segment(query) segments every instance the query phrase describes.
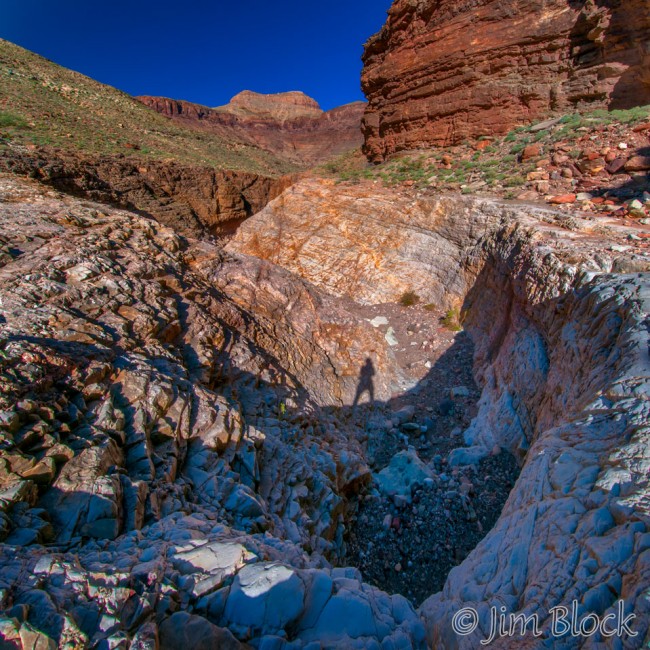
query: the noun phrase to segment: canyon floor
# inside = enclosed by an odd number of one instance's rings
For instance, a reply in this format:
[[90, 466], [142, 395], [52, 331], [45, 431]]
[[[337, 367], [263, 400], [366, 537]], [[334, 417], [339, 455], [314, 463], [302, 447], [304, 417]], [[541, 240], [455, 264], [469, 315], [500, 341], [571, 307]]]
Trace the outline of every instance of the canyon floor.
[[[147, 216], [69, 195], [31, 179], [0, 175], [1, 289], [0, 516], [0, 632], [8, 647], [178, 648], [204, 638], [209, 647], [317, 648], [473, 647], [488, 634], [490, 602], [541, 613], [573, 596], [583, 611], [609, 612], [623, 598], [643, 637], [648, 631], [646, 500], [647, 302], [645, 224], [607, 213], [587, 219], [550, 208], [481, 197], [445, 195], [315, 179], [301, 180], [240, 226], [227, 245], [179, 233]], [[454, 635], [450, 622], [457, 609], [472, 604], [481, 616], [474, 636]]]

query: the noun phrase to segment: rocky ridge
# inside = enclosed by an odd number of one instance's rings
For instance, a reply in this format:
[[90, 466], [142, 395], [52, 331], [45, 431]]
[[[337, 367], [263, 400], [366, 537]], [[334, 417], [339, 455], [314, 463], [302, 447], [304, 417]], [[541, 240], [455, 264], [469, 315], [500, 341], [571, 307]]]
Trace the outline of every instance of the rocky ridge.
[[208, 132], [228, 140], [241, 141], [269, 152], [303, 169], [315, 166], [361, 146], [363, 139], [361, 132], [361, 120], [365, 107], [365, 102], [356, 102], [327, 111], [322, 111], [316, 101], [300, 92], [293, 92], [265, 95], [248, 91], [237, 94], [226, 106], [211, 108], [186, 101], [157, 97], [142, 96], [138, 98], [142, 103], [183, 126]]
[[649, 57], [650, 12], [647, 0], [623, 3], [573, 2], [558, 0], [542, 4], [525, 0], [467, 2], [463, 1], [396, 0], [390, 9], [386, 26], [365, 44], [362, 85], [369, 102], [364, 118], [364, 149], [370, 160], [377, 162], [398, 151], [425, 147], [456, 145], [464, 140], [506, 133], [515, 126], [541, 119], [549, 114], [590, 105], [623, 108], [650, 103]]
[[8, 145], [47, 146], [86, 156], [127, 155], [137, 152], [147, 161], [173, 161], [186, 166], [207, 166], [219, 170], [237, 170], [272, 177], [296, 171], [295, 167], [256, 146], [242, 140], [232, 131], [223, 139], [216, 133], [209, 137], [203, 133], [183, 126], [147, 109], [141, 102], [123, 92], [56, 64], [36, 54], [0, 38], [0, 151]]

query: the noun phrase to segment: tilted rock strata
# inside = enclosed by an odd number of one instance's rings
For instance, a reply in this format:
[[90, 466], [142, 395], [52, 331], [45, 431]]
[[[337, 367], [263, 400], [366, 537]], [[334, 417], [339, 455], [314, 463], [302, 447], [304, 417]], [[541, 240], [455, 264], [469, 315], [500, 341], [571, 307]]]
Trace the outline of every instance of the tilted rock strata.
[[647, 270], [650, 259], [646, 253], [635, 255], [633, 248], [622, 253], [597, 250], [590, 237], [601, 228], [609, 229], [623, 241], [632, 230], [615, 219], [606, 217], [592, 221], [584, 221], [558, 213], [548, 208], [483, 198], [403, 191], [379, 187], [372, 183], [347, 184], [324, 180], [303, 180], [296, 183], [259, 213], [244, 223], [227, 246], [227, 250], [256, 256], [288, 269], [332, 294], [351, 298], [361, 303], [397, 302], [405, 292], [414, 291], [422, 302], [444, 307], [458, 306], [475, 282], [480, 248], [503, 228], [513, 228], [520, 224], [548, 232], [547, 237], [560, 238], [552, 244], [555, 250], [563, 249], [566, 255], [584, 253], [583, 263], [594, 270], [629, 269]]
[[[347, 501], [369, 478], [356, 429], [327, 416], [326, 407], [351, 401], [367, 348], [376, 348], [380, 398], [388, 398], [382, 377], [394, 374], [385, 341], [373, 327], [347, 313], [343, 304], [265, 262], [223, 255], [218, 247], [182, 239], [170, 229], [137, 215], [67, 198], [11, 176], [0, 177], [1, 292], [0, 427], [0, 629], [5, 639], [47, 634], [58, 646], [89, 647], [100, 641], [114, 646], [122, 638], [143, 643], [158, 636], [162, 647], [177, 647], [178, 621], [170, 616], [180, 608], [192, 614], [184, 623], [201, 635], [240, 647], [226, 626], [242, 640], [277, 635], [290, 628], [299, 646], [319, 637], [330, 647], [365, 647], [369, 636], [422, 647], [424, 630], [407, 601], [362, 584], [355, 570], [331, 570], [326, 559], [340, 556]], [[341, 608], [358, 611], [351, 623], [341, 626]], [[282, 602], [282, 617], [273, 613]]]
[[[484, 387], [477, 417], [465, 434], [470, 449], [454, 452], [451, 462], [469, 462], [487, 453], [493, 444], [510, 449], [524, 457], [522, 472], [495, 527], [460, 566], [452, 570], [443, 591], [423, 603], [421, 610], [432, 647], [471, 649], [490, 634], [489, 608], [506, 606], [505, 613], [536, 614], [541, 630], [552, 630], [550, 608], [578, 601], [580, 616], [590, 612], [603, 616], [618, 612], [618, 600], [625, 602], [625, 614], [636, 615], [631, 626], [636, 635], [625, 642], [632, 649], [647, 643], [650, 626], [648, 529], [647, 478], [650, 467], [647, 450], [647, 395], [650, 388], [647, 323], [650, 301], [647, 275], [568, 274], [552, 257], [531, 256], [529, 247], [515, 240], [493, 247], [495, 265], [487, 264], [468, 298], [468, 329], [480, 343], [476, 358]], [[480, 613], [477, 632], [462, 639], [451, 632], [452, 617], [462, 607], [473, 607]], [[493, 647], [510, 648], [510, 639], [500, 638]], [[618, 640], [606, 639], [602, 647], [617, 647]]]
[[280, 93], [276, 95], [265, 95], [244, 91], [233, 98], [227, 106], [210, 108], [181, 100], [145, 96], [137, 98], [148, 107], [184, 125], [214, 133], [231, 140], [242, 141], [271, 152], [290, 163], [303, 168], [312, 167], [344, 153], [359, 148], [363, 142], [361, 122], [366, 102], [355, 102], [323, 112], [316, 102], [302, 93]]
[[[331, 569], [326, 561], [340, 553], [347, 498], [370, 476], [363, 460], [362, 431], [348, 421], [350, 402], [365, 349], [377, 349], [378, 382], [396, 372], [379, 334], [347, 312], [345, 304], [271, 264], [182, 238], [151, 220], [50, 194], [7, 176], [2, 181], [2, 330], [0, 440], [0, 567], [0, 629], [4, 637], [89, 647], [95, 644], [176, 647], [191, 635], [230, 647], [289, 643], [298, 649], [317, 642], [324, 648], [424, 647], [445, 648], [473, 648], [488, 635], [490, 605], [537, 615], [546, 630], [549, 607], [577, 600], [585, 610], [608, 615], [621, 597], [634, 614], [639, 648], [648, 631], [647, 401], [647, 273], [610, 273], [644, 263], [634, 252], [608, 250], [618, 230], [512, 204], [424, 197], [412, 216], [419, 230], [456, 234], [460, 257], [440, 256], [463, 267], [463, 283], [446, 282], [447, 301], [464, 301], [466, 327], [475, 340], [477, 377], [484, 388], [478, 416], [466, 434], [470, 448], [454, 454], [452, 462], [474, 459], [498, 444], [521, 456], [523, 470], [495, 527], [449, 578], [443, 591], [424, 602], [417, 615], [407, 601], [364, 584], [354, 569]], [[367, 188], [316, 184], [320, 194], [358, 193], [360, 216], [367, 217], [369, 204], [390, 220], [386, 192], [374, 201]], [[464, 605], [478, 608], [480, 626], [471, 637], [453, 634], [451, 617]], [[480, 233], [462, 226], [474, 210], [486, 216]], [[359, 216], [336, 221], [340, 233], [359, 225]], [[348, 334], [328, 349], [331, 331]], [[386, 247], [405, 241], [387, 236]], [[431, 283], [446, 281], [427, 270]], [[378, 399], [389, 397], [386, 382]], [[512, 647], [509, 637], [495, 647]], [[308, 182], [300, 192], [316, 191]]]
[[398, 151], [434, 145], [444, 146], [485, 135], [504, 134], [516, 125], [538, 119], [547, 114], [589, 104], [621, 109], [650, 103], [650, 49], [650, 1], [574, 3], [564, 0], [541, 3], [528, 0], [488, 0], [470, 1], [396, 0], [390, 10], [386, 26], [365, 45], [362, 86], [369, 102], [364, 119], [365, 152], [373, 162]]
[[277, 196], [292, 182], [291, 176], [275, 179], [245, 172], [216, 170], [206, 167], [192, 167], [169, 162], [114, 156], [90, 156], [57, 150], [44, 149], [37, 151], [8, 151], [0, 160], [0, 170], [33, 177], [60, 190], [90, 199], [144, 212], [181, 233], [196, 236], [210, 234], [227, 234], [242, 221], [264, 207], [268, 201]]
[[[465, 433], [468, 447], [451, 452], [451, 465], [475, 462], [498, 446], [514, 452], [524, 467], [496, 526], [462, 564], [452, 570], [443, 591], [424, 602], [419, 611], [424, 620], [430, 648], [475, 648], [490, 632], [490, 607], [505, 607], [507, 613], [537, 614], [543, 630], [550, 630], [549, 608], [578, 601], [582, 612], [616, 613], [618, 599], [625, 599], [626, 613], [634, 613], [637, 636], [628, 647], [640, 647], [650, 628], [650, 606], [644, 591], [649, 581], [647, 483], [647, 396], [650, 374], [647, 352], [648, 258], [612, 241], [642, 231], [610, 222], [608, 226], [526, 206], [464, 197], [409, 197], [370, 187], [300, 182], [248, 224], [230, 245], [233, 250], [248, 249], [254, 236], [259, 253], [333, 291], [371, 301], [396, 299], [395, 277], [404, 278], [428, 300], [434, 298], [462, 305], [465, 326], [474, 339], [476, 375], [483, 391], [477, 416]], [[476, 607], [480, 624], [473, 635], [462, 637], [453, 632], [452, 617], [463, 607]], [[417, 258], [423, 275], [403, 261]], [[342, 259], [350, 270], [347, 276], [335, 265]], [[510, 638], [503, 638], [494, 647], [510, 647]], [[455, 275], [444, 274], [454, 264]], [[618, 647], [609, 640], [604, 647]]]

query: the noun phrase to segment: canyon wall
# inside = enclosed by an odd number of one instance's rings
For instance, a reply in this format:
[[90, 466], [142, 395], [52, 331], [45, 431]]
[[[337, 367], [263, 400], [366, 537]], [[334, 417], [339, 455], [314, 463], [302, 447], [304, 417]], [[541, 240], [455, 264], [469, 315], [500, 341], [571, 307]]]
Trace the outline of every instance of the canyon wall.
[[247, 91], [237, 94], [226, 106], [211, 108], [186, 101], [157, 97], [142, 96], [138, 98], [143, 104], [185, 126], [217, 134], [231, 141], [240, 141], [270, 152], [291, 164], [303, 168], [313, 167], [339, 155], [358, 148], [362, 144], [361, 121], [365, 107], [365, 102], [356, 102], [326, 111], [321, 110], [317, 102], [300, 92], [291, 92], [265, 95]]
[[365, 44], [362, 86], [369, 101], [363, 123], [366, 155], [375, 163], [398, 151], [431, 146], [445, 146], [486, 135], [504, 134], [515, 126], [537, 120], [553, 112], [589, 106], [624, 108], [650, 103], [650, 2], [646, 0], [606, 0], [579, 2], [556, 0], [541, 3], [530, 0], [396, 0], [390, 10], [386, 25]]
[[[619, 599], [625, 600], [625, 614], [634, 613], [636, 637], [628, 639], [628, 648], [641, 647], [650, 625], [650, 608], [644, 590], [650, 577], [648, 538], [647, 476], [650, 466], [647, 450], [647, 397], [650, 380], [647, 326], [650, 304], [645, 273], [650, 267], [649, 251], [621, 245], [639, 228], [608, 218], [596, 223], [542, 209], [468, 197], [439, 197], [391, 192], [368, 184], [339, 186], [313, 181], [298, 183], [246, 224], [228, 246], [234, 251], [255, 251], [335, 293], [368, 302], [396, 300], [405, 287], [415, 288], [425, 300], [461, 305], [463, 321], [475, 344], [475, 373], [482, 392], [477, 415], [464, 433], [467, 446], [450, 452], [450, 465], [474, 463], [498, 449], [507, 449], [517, 456], [523, 468], [498, 522], [466, 560], [451, 572], [443, 589], [420, 607], [430, 647], [471, 650], [490, 635], [490, 607], [506, 613], [536, 614], [548, 637], [551, 607], [577, 602], [579, 614], [593, 612], [602, 616], [616, 612]], [[478, 614], [476, 631], [460, 637], [451, 626], [454, 615], [464, 607], [474, 607]], [[511, 647], [510, 637], [495, 640], [494, 647]], [[531, 633], [526, 647], [538, 647]], [[610, 639], [602, 647], [620, 647]]]
[[175, 229], [181, 233], [194, 236], [230, 234], [242, 221], [261, 209], [292, 183], [292, 177], [271, 178], [247, 172], [216, 169], [134, 157], [116, 156], [97, 156], [44, 148], [39, 150], [7, 151], [0, 159], [0, 170], [34, 178], [64, 192], [121, 207], [138, 210]]
[[[146, 217], [58, 194], [35, 182], [0, 174], [0, 564], [0, 638], [5, 647], [159, 647], [165, 649], [196, 646], [197, 638], [209, 637], [211, 647], [250, 648], [235, 638], [280, 638], [288, 628], [301, 646], [322, 639], [331, 647], [366, 647], [369, 637], [385, 638], [390, 647], [423, 647], [424, 630], [409, 601], [364, 584], [355, 569], [332, 569], [328, 561], [342, 556], [344, 524], [349, 500], [370, 479], [360, 443], [361, 430], [337, 426], [335, 406], [352, 401], [359, 369], [369, 348], [376, 349], [378, 398], [388, 399], [387, 380], [394, 372], [387, 344], [373, 326], [345, 310], [345, 305], [285, 271], [258, 260], [223, 254], [218, 246], [185, 238]], [[351, 609], [359, 615], [342, 624], [339, 612]]]
[[[552, 241], [553, 249], [567, 256], [579, 256], [581, 267], [596, 270], [631, 269], [646, 270], [650, 259], [644, 251], [599, 251], [589, 244], [587, 237], [599, 227], [608, 228], [613, 238], [623, 243], [628, 230], [618, 218], [604, 217], [591, 221], [568, 217], [550, 208], [530, 205], [522, 206], [508, 201], [461, 195], [442, 196], [431, 193], [390, 189], [373, 183], [345, 184], [328, 180], [304, 179], [297, 182], [240, 227], [225, 249], [230, 252], [255, 256], [281, 266], [334, 295], [350, 298], [362, 304], [397, 302], [405, 292], [415, 292], [421, 301], [441, 308], [460, 307], [474, 284], [483, 260], [482, 247], [505, 227], [504, 241], [512, 241], [508, 228], [533, 228], [539, 241], [549, 241], [552, 232], [563, 234], [558, 241]], [[581, 236], [570, 236], [568, 228], [581, 230]]]
[[[632, 635], [625, 637], [624, 647], [639, 648], [648, 643], [650, 608], [644, 589], [650, 579], [650, 554], [647, 549], [650, 514], [647, 503], [647, 480], [650, 463], [647, 450], [648, 415], [647, 398], [650, 382], [647, 323], [650, 300], [645, 274], [602, 274], [571, 271], [552, 256], [532, 256], [530, 244], [521, 234], [497, 240], [485, 249], [486, 262], [466, 302], [466, 327], [477, 344], [476, 364], [483, 391], [478, 415], [464, 435], [470, 447], [451, 452], [450, 463], [474, 462], [494, 446], [509, 448], [523, 460], [522, 472], [495, 527], [459, 567], [452, 570], [442, 591], [423, 603], [421, 609], [431, 647], [472, 649], [489, 636], [491, 606], [502, 612], [537, 616], [544, 638], [552, 640], [551, 608], [561, 605], [570, 608], [575, 600], [579, 616], [591, 613], [603, 616], [616, 612], [622, 600], [624, 615], [633, 614]], [[459, 610], [470, 607], [478, 612], [476, 632], [463, 637], [454, 633], [450, 622]], [[621, 647], [619, 639], [601, 637], [598, 644], [585, 637], [576, 640], [576, 647]], [[512, 648], [510, 637], [497, 638], [492, 647]], [[543, 647], [529, 631], [526, 647]]]

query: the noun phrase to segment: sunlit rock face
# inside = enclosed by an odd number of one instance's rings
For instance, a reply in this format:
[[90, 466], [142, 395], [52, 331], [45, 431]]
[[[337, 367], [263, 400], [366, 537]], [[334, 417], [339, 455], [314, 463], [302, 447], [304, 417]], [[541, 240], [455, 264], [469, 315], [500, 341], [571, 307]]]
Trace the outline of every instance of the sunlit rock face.
[[286, 162], [299, 168], [309, 168], [360, 147], [363, 142], [361, 122], [366, 104], [362, 102], [354, 102], [324, 112], [316, 101], [301, 92], [291, 92], [272, 94], [261, 94], [245, 90], [237, 95], [226, 106], [211, 108], [181, 100], [145, 96], [137, 98], [147, 106], [185, 126], [217, 134], [231, 141], [240, 141], [273, 153]]
[[[609, 614], [623, 598], [641, 640], [648, 634], [647, 429], [647, 253], [619, 245], [639, 228], [608, 217], [567, 222], [564, 215], [523, 205], [305, 181], [275, 201], [227, 249], [180, 235], [150, 218], [63, 196], [41, 185], [5, 176], [0, 177], [0, 567], [0, 632], [15, 647], [98, 647], [174, 648], [199, 642], [218, 647], [473, 648], [489, 634], [489, 606], [537, 614], [545, 627], [549, 608], [576, 599], [585, 610]], [[369, 438], [376, 434], [371, 410], [351, 408], [368, 350], [373, 354], [376, 408], [390, 407], [399, 370], [391, 343], [359, 313], [353, 300], [394, 300], [404, 288], [395, 283], [395, 267], [425, 296], [461, 308], [465, 328], [474, 340], [476, 378], [483, 392], [475, 418], [465, 432], [466, 446], [449, 455], [449, 470], [504, 447], [517, 455], [523, 469], [494, 528], [417, 612], [407, 599], [368, 585], [356, 569], [332, 566], [345, 562], [345, 526], [357, 495], [373, 481], [366, 457]], [[466, 606], [477, 608], [480, 625], [471, 637], [456, 636], [450, 626], [455, 612]], [[360, 261], [353, 283], [332, 260], [329, 275], [317, 271], [325, 246], [331, 257]], [[273, 244], [255, 256], [242, 251], [254, 236]], [[374, 251], [372, 276], [363, 277], [369, 246]], [[428, 465], [418, 480], [431, 479]], [[281, 242], [293, 250], [283, 257]]]
[[467, 1], [395, 0], [383, 29], [365, 44], [362, 85], [369, 102], [364, 118], [365, 151], [371, 161], [379, 161], [398, 151], [434, 145], [446, 146], [485, 135], [504, 134], [514, 126], [536, 120], [550, 113], [588, 105], [622, 108], [650, 104], [650, 55], [647, 44], [650, 39], [650, 7], [648, 0], [593, 2], [510, 0], [506, 2], [493, 0]]

